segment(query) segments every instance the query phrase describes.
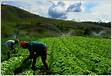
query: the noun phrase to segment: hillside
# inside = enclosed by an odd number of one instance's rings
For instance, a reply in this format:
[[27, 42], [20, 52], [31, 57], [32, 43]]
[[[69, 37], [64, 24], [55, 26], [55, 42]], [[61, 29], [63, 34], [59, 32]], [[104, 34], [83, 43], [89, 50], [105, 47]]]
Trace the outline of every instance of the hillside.
[[[101, 35], [105, 37], [110, 37], [110, 27], [105, 27], [98, 24], [88, 23], [87, 22], [85, 23], [72, 21], [68, 21], [53, 19], [41, 17], [37, 15], [31, 13], [19, 8], [13, 6], [7, 5], [1, 5], [1, 17], [2, 15], [1, 19], [2, 25], [1, 23], [2, 33], [2, 37], [7, 37], [11, 36], [15, 34], [19, 34], [17, 35], [22, 36], [26, 35], [25, 36], [29, 35], [31, 36], [35, 36], [35, 35], [39, 37], [57, 36], [64, 35], [81, 35], [79, 36], [88, 35]], [[102, 32], [103, 30], [103, 34]]]

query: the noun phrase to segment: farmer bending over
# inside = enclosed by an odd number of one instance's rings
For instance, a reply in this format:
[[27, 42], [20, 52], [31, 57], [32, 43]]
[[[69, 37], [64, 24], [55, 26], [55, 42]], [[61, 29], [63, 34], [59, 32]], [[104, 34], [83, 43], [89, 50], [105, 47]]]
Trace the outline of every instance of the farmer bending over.
[[36, 70], [36, 65], [35, 67], [37, 57], [41, 56], [41, 59], [43, 63], [46, 70], [48, 69], [48, 65], [46, 61], [47, 59], [47, 48], [44, 44], [34, 41], [28, 42], [24, 41], [20, 41], [22, 42], [20, 43], [22, 48], [27, 49], [28, 49], [30, 53], [29, 57], [24, 60], [23, 62], [25, 62], [30, 59], [33, 59], [32, 68], [31, 66], [32, 70]]
[[8, 58], [10, 58], [10, 52], [16, 53], [15, 47], [14, 47], [17, 43], [18, 45], [19, 40], [17, 39], [15, 40], [7, 40], [4, 44], [5, 46], [9, 48], [8, 54]]

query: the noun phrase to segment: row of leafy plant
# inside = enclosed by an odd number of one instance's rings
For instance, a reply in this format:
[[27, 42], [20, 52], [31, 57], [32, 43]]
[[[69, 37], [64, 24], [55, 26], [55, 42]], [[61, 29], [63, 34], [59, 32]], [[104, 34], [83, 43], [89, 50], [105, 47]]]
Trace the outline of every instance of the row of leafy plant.
[[[75, 36], [77, 37], [60, 37], [48, 38], [40, 39], [40, 41], [45, 43], [47, 45], [48, 49], [48, 57], [49, 71], [50, 74], [69, 75], [73, 75], [71, 74], [78, 75], [84, 75], [91, 74], [89, 75], [102, 74], [106, 74], [106, 75], [111, 73], [111, 69], [110, 54], [110, 41], [109, 39], [97, 38], [91, 38], [79, 37]], [[18, 67], [20, 67], [19, 66], [24, 58], [23, 57], [26, 52], [26, 50], [18, 49], [19, 50], [19, 54], [18, 52], [17, 57], [14, 57], [8, 60], [9, 61], [4, 61], [2, 64], [2, 74], [13, 74], [13, 71], [16, 67], [13, 66], [14, 65]], [[18, 74], [20, 75], [24, 75], [43, 74], [47, 74], [48, 72], [43, 72], [39, 70], [38, 70], [35, 72], [31, 70], [32, 69], [28, 67], [20, 73]], [[43, 66], [41, 61], [38, 57], [36, 66], [38, 67]], [[10, 67], [6, 67], [7, 65]], [[13, 62], [11, 60], [13, 59]], [[13, 65], [11, 64], [13, 63]], [[4, 69], [5, 68], [5, 71]]]

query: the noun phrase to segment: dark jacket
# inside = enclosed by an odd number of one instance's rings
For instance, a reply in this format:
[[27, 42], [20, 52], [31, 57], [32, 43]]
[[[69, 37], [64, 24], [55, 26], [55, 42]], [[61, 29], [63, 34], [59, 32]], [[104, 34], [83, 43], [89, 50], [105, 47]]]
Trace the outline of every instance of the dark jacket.
[[30, 54], [34, 54], [35, 51], [36, 53], [36, 54], [40, 55], [44, 54], [46, 49], [47, 49], [47, 46], [44, 44], [39, 42], [33, 41], [32, 41], [28, 43], [28, 49], [30, 53]]

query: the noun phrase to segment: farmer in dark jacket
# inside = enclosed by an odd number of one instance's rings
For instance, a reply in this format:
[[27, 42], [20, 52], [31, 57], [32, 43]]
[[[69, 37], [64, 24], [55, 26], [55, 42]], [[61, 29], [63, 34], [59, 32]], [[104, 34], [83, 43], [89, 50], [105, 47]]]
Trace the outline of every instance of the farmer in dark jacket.
[[29, 57], [24, 60], [23, 62], [25, 62], [30, 59], [33, 59], [32, 68], [31, 66], [32, 70], [36, 70], [36, 65], [35, 67], [37, 57], [40, 56], [41, 56], [42, 61], [46, 70], [48, 69], [48, 65], [46, 61], [47, 59], [47, 49], [46, 45], [43, 44], [35, 41], [28, 42], [24, 41], [20, 41], [22, 42], [20, 44], [22, 48], [27, 49], [28, 49], [30, 53]]

